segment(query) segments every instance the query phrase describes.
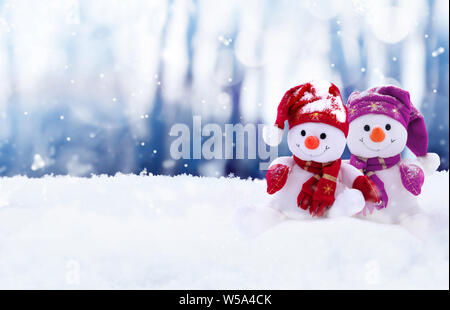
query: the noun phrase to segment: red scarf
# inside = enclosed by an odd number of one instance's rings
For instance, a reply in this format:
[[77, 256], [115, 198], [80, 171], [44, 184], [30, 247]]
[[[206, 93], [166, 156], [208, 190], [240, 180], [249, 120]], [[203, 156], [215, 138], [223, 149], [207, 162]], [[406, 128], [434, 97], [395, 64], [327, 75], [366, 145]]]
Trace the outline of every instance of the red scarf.
[[[326, 208], [331, 206], [336, 198], [334, 196], [336, 188], [336, 184], [341, 164], [341, 159], [326, 163], [322, 163], [311, 161], [304, 161], [294, 156], [295, 161], [299, 167], [314, 174], [308, 181], [304, 183], [298, 196], [297, 200], [298, 206], [305, 210], [310, 208], [310, 213], [314, 213], [321, 217]], [[313, 201], [315, 206], [325, 205], [324, 209], [318, 207], [312, 210]]]

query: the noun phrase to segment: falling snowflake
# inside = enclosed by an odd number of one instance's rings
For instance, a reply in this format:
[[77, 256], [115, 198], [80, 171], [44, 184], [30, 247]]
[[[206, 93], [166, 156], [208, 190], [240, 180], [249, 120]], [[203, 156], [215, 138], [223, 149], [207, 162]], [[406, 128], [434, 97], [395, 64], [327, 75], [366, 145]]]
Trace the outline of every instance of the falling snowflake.
[[33, 164], [32, 162], [31, 169], [32, 171], [36, 171], [45, 167], [45, 162], [41, 156], [40, 154], [35, 154], [33, 160]]
[[439, 48], [433, 51], [431, 55], [433, 56], [431, 57], [436, 57], [444, 53], [445, 51], [446, 50], [442, 47], [439, 47]]

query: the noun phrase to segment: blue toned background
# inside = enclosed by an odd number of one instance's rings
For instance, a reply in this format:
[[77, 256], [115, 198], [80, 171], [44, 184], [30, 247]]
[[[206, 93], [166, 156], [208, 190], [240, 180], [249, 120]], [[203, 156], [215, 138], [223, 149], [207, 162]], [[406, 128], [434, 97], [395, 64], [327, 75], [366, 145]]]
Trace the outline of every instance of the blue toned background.
[[[229, 175], [261, 177], [257, 160], [172, 160], [169, 153], [170, 143], [175, 139], [168, 134], [173, 123], [192, 124], [192, 115], [201, 115], [203, 123], [270, 123], [274, 121], [277, 103], [288, 88], [311, 79], [326, 79], [338, 84], [345, 101], [352, 91], [383, 84], [397, 84], [410, 91], [414, 103], [425, 116], [430, 136], [429, 150], [441, 156], [441, 169], [448, 169], [449, 144], [449, 64], [448, 1], [399, 1], [163, 1], [76, 0], [0, 1], [0, 176], [10, 176], [20, 174], [36, 177], [51, 173], [84, 176], [92, 174], [138, 173], [143, 170], [158, 174]], [[286, 144], [281, 144], [280, 154], [287, 153]]]

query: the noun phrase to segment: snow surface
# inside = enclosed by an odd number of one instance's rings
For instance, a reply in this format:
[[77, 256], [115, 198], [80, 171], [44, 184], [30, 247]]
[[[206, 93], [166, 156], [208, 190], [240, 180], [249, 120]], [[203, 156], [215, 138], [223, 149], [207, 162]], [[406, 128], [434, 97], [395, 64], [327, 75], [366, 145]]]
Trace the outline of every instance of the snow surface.
[[183, 175], [178, 177], [137, 175], [95, 176], [91, 178], [59, 177], [47, 177], [36, 179], [17, 177], [0, 179], [0, 289], [34, 288], [51, 289], [145, 289], [363, 289], [406, 289], [419, 288], [449, 289], [448, 172], [438, 172], [427, 179], [420, 199], [426, 209], [436, 215], [432, 233], [423, 241], [401, 226], [380, 224], [352, 218], [324, 219], [305, 221], [288, 220], [255, 237], [248, 237], [236, 229], [234, 216], [239, 207], [264, 205], [268, 198], [265, 192], [265, 180], [242, 180], [235, 178], [202, 178]]

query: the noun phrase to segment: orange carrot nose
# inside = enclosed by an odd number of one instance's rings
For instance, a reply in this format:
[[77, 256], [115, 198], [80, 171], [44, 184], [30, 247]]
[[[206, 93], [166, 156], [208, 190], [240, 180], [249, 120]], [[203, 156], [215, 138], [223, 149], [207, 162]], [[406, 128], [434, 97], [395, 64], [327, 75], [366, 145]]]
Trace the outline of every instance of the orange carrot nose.
[[318, 138], [314, 136], [308, 136], [305, 140], [305, 146], [309, 149], [313, 150], [317, 148], [318, 147], [320, 143]]
[[382, 142], [385, 138], [385, 134], [383, 130], [379, 127], [375, 127], [372, 131], [370, 135], [370, 139], [374, 142]]

